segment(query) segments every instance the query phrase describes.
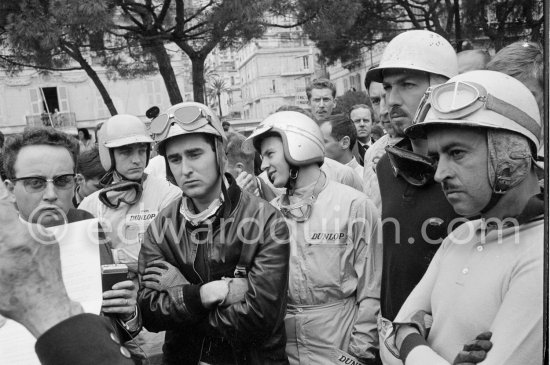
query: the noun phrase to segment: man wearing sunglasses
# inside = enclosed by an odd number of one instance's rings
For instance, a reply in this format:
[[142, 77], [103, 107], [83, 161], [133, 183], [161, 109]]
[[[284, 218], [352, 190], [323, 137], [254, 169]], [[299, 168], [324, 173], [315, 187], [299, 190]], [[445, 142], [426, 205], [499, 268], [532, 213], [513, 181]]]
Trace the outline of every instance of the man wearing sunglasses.
[[[103, 225], [110, 242], [110, 246], [115, 263], [127, 265], [137, 293], [137, 264], [144, 233], [150, 223], [158, 213], [181, 195], [180, 189], [163, 179], [145, 174], [144, 169], [148, 163], [151, 147], [153, 141], [143, 122], [135, 116], [120, 114], [112, 117], [104, 123], [98, 133], [98, 144], [100, 161], [106, 173], [101, 180], [102, 189], [91, 194], [80, 203], [79, 207], [93, 214]], [[137, 339], [147, 356], [160, 355], [160, 347], [162, 343], [162, 336], [143, 331]], [[143, 355], [141, 350], [129, 345], [133, 353]], [[133, 310], [137, 312], [134, 301]]]
[[288, 280], [289, 240], [287, 227], [280, 213], [265, 201], [240, 189], [235, 180], [226, 170], [227, 160], [226, 155], [227, 139], [221, 123], [212, 110], [200, 103], [184, 102], [173, 106], [152, 120], [150, 127], [160, 155], [165, 157], [168, 178], [181, 188], [184, 195], [160, 213], [148, 228], [139, 258], [139, 269], [142, 280], [138, 299], [146, 328], [153, 331], [166, 330], [163, 364], [286, 364], [284, 321]]
[[[24, 223], [18, 215], [11, 196], [2, 180], [0, 179], [0, 292], [0, 333], [4, 330], [5, 320], [4, 316], [23, 325], [37, 339], [35, 350], [41, 364], [47, 365], [60, 364], [82, 365], [86, 364], [103, 365], [129, 365], [133, 364], [126, 349], [120, 346], [120, 339], [116, 334], [108, 318], [84, 312], [82, 306], [69, 298], [61, 275], [61, 264], [59, 247], [54, 237], [49, 235], [35, 224]], [[14, 359], [3, 362], [14, 363]], [[4, 349], [8, 344], [0, 344]]]
[[[262, 156], [262, 167], [275, 187], [285, 189], [285, 193], [271, 202], [283, 213], [291, 233], [291, 252], [288, 308], [285, 323], [287, 338], [287, 353], [291, 364], [311, 363], [318, 364], [339, 363], [354, 363], [358, 359], [368, 364], [377, 364], [378, 341], [376, 319], [379, 308], [379, 288], [381, 267], [381, 246], [378, 239], [378, 211], [363, 193], [327, 178], [321, 167], [325, 160], [325, 146], [321, 130], [314, 120], [299, 112], [285, 111], [275, 113], [266, 118], [245, 142], [244, 148], [258, 151]], [[354, 127], [348, 119], [352, 132]]]
[[[51, 128], [30, 128], [9, 141], [4, 150], [4, 165], [7, 177], [5, 184], [14, 201], [21, 219], [28, 222], [50, 227], [94, 218], [89, 212], [71, 207], [75, 184], [75, 167], [78, 150], [78, 141], [70, 136]], [[137, 286], [129, 280], [118, 283], [116, 289], [105, 291], [102, 312], [110, 315], [120, 327], [121, 333], [130, 333], [135, 334], [140, 328], [138, 319], [134, 317]], [[106, 244], [99, 246], [101, 264], [113, 264], [113, 259]]]
[[[407, 137], [393, 146], [386, 147], [386, 151], [392, 151], [395, 158], [390, 161], [388, 152], [379, 160], [376, 169], [381, 197], [381, 208], [384, 254], [381, 293], [381, 331], [382, 336], [388, 323], [385, 319], [393, 320], [406, 298], [421, 278], [438, 248], [441, 241], [446, 235], [449, 222], [457, 216], [445, 198], [439, 186], [433, 182], [433, 166], [424, 162], [422, 154], [413, 153], [416, 148]], [[415, 30], [401, 33], [390, 42], [385, 49], [379, 66], [368, 71], [367, 78], [375, 82], [382, 82], [385, 93], [385, 102], [395, 133], [404, 138], [403, 130], [410, 125], [422, 97], [429, 86], [441, 83], [456, 75], [458, 70], [456, 54], [449, 42], [436, 33], [423, 30]], [[403, 162], [399, 167], [393, 164], [395, 160]]]
[[[406, 132], [409, 137], [427, 141], [429, 156], [436, 167], [435, 179], [441, 186], [447, 199], [457, 213], [469, 220], [452, 232], [443, 242], [424, 276], [407, 299], [394, 321], [394, 330], [387, 340], [387, 346], [407, 364], [443, 364], [452, 362], [458, 348], [482, 332], [491, 331], [493, 345], [482, 364], [541, 364], [543, 352], [544, 198], [539, 187], [535, 159], [541, 143], [541, 121], [536, 99], [520, 81], [501, 73], [490, 71], [472, 71], [452, 78], [447, 83], [429, 89], [418, 115]], [[434, 318], [429, 331], [421, 313], [429, 314]]]

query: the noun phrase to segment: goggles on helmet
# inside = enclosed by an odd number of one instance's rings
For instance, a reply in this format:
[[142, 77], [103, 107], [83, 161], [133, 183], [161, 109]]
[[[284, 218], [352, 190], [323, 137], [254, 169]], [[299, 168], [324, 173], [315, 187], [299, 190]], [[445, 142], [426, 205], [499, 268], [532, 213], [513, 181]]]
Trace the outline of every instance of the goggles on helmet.
[[[108, 207], [112, 209], [117, 209], [120, 205], [120, 203], [125, 203], [129, 205], [133, 205], [137, 203], [140, 199], [142, 194], [142, 186], [140, 183], [132, 181], [122, 181], [114, 184], [109, 185], [101, 190], [99, 194], [99, 200]], [[135, 189], [135, 193], [131, 199], [126, 200], [126, 194], [120, 194], [126, 192], [130, 191]]]
[[151, 121], [149, 129], [155, 141], [161, 141], [165, 139], [169, 133], [170, 127], [174, 122], [186, 131], [194, 131], [209, 124], [223, 137], [223, 128], [220, 132], [220, 127], [213, 123], [212, 122], [212, 118], [200, 107], [193, 105], [186, 105], [173, 110], [170, 114], [164, 113], [157, 116]]
[[[523, 127], [536, 136], [540, 135], [541, 129], [540, 125], [531, 117], [526, 113], [518, 108], [488, 93], [483, 86], [473, 82], [457, 81], [438, 85], [428, 88], [423, 97], [416, 112], [412, 122], [412, 126], [422, 124], [429, 110], [432, 109], [436, 119], [451, 120], [459, 120], [467, 116], [472, 114], [482, 108], [492, 111], [505, 117], [513, 121]], [[422, 137], [422, 135], [415, 133], [416, 129], [412, 128], [406, 132], [409, 137], [414, 138]]]
[[437, 162], [431, 158], [405, 149], [394, 146], [387, 146], [385, 149], [395, 175], [400, 176], [411, 185], [420, 187], [432, 182], [437, 168]]

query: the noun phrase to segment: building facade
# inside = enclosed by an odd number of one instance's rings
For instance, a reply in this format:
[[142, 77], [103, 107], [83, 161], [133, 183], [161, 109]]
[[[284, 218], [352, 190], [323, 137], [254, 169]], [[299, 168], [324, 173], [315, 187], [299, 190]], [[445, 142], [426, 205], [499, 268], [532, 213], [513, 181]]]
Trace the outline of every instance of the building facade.
[[[16, 75], [8, 75], [0, 69], [0, 131], [7, 135], [22, 132], [26, 126], [52, 126], [60, 130], [73, 134], [77, 134], [77, 128], [87, 128], [93, 132], [98, 123], [105, 121], [111, 116], [97, 88], [83, 70], [41, 73], [32, 69], [26, 69]], [[89, 61], [105, 86], [118, 112], [136, 115], [146, 121], [145, 112], [151, 106], [159, 106], [161, 110], [168, 108], [170, 103], [162, 77], [158, 74], [132, 79], [113, 78], [102, 66], [90, 59]], [[172, 63], [183, 99], [192, 100], [191, 66], [186, 56], [180, 52], [174, 54]]]
[[[296, 105], [307, 108], [306, 85], [314, 78], [322, 72], [321, 66], [316, 62], [318, 51], [300, 28], [283, 28], [269, 27], [263, 37], [241, 47], [236, 54], [237, 67], [241, 80], [241, 85], [244, 119], [263, 119], [282, 105]], [[272, 23], [282, 24], [281, 19], [272, 19]], [[293, 20], [285, 20], [289, 23]]]

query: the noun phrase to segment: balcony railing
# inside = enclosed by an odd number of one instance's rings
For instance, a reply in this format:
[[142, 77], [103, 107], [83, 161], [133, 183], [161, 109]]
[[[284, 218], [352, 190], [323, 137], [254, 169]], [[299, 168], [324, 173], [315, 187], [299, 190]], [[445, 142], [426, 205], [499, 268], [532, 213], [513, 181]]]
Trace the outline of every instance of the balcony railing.
[[26, 122], [28, 127], [35, 127], [50, 126], [61, 129], [69, 129], [76, 128], [76, 122], [75, 113], [71, 112], [66, 112], [48, 113], [44, 113], [37, 115], [26, 115]]

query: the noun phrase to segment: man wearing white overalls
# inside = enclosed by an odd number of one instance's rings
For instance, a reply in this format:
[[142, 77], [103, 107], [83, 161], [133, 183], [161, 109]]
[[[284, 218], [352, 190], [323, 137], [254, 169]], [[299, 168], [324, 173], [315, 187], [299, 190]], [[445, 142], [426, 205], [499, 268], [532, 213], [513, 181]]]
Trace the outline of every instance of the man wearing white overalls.
[[328, 180], [320, 168], [324, 158], [324, 146], [322, 134], [317, 124], [304, 114], [291, 111], [276, 112], [266, 118], [247, 140], [243, 148], [255, 148], [262, 156], [262, 167], [275, 187], [286, 187], [286, 193], [271, 202], [282, 212], [289, 227], [291, 247], [288, 309], [285, 324], [287, 336], [287, 354], [291, 364], [337, 364], [339, 359], [357, 359], [367, 363], [374, 363], [378, 347], [376, 317], [379, 310], [381, 255], [378, 233], [378, 212], [370, 200], [362, 193], [347, 186]]

